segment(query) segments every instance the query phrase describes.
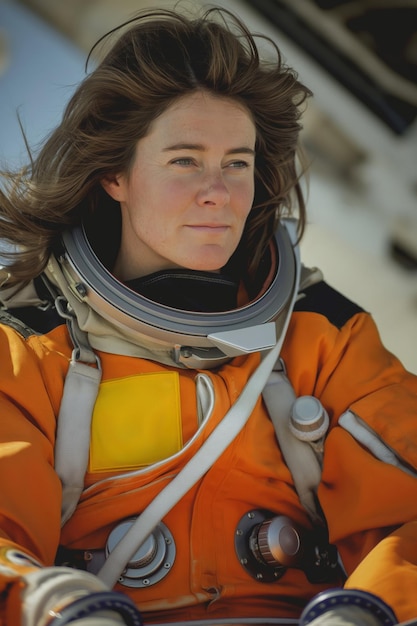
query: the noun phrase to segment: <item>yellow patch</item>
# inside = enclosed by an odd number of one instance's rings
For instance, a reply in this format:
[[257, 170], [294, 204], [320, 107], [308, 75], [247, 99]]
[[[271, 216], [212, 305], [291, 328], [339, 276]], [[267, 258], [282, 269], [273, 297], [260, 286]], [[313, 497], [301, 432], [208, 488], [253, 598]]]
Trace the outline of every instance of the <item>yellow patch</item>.
[[106, 381], [101, 384], [92, 419], [90, 450], [89, 471], [94, 472], [137, 469], [167, 458], [182, 449], [182, 434], [179, 377], [178, 372], [158, 372], [137, 375], [130, 377]]

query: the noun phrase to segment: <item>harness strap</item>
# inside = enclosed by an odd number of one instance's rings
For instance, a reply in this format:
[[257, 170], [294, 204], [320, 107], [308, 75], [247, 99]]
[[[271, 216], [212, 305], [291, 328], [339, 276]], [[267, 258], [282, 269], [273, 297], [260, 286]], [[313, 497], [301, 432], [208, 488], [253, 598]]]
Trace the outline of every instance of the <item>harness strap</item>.
[[352, 435], [353, 438], [366, 448], [378, 459], [387, 464], [394, 466], [415, 478], [417, 475], [416, 470], [412, 467], [395, 451], [386, 444], [374, 431], [370, 429], [362, 419], [352, 411], [348, 410], [340, 416], [338, 421], [339, 425]]
[[[55, 469], [62, 483], [63, 489], [61, 513], [61, 524], [64, 525], [74, 512], [84, 487], [85, 472], [88, 462], [90, 442], [90, 433], [91, 417], [96, 399], [101, 378], [101, 369], [92, 367], [72, 358], [66, 378], [58, 419], [55, 449]], [[75, 441], [77, 453], [73, 454]]]
[[[61, 481], [63, 489], [61, 511], [61, 526], [72, 516], [84, 487], [84, 479], [89, 457], [91, 420], [101, 380], [102, 374], [99, 358], [91, 348], [86, 334], [79, 327], [75, 316], [68, 312], [65, 299], [60, 295], [55, 302], [58, 313], [67, 320], [67, 324], [74, 348], [66, 377], [57, 423], [57, 430], [55, 448], [55, 469]], [[77, 453], [74, 455], [74, 442]]]
[[323, 522], [316, 501], [316, 491], [321, 479], [321, 466], [317, 454], [309, 442], [298, 439], [291, 431], [289, 427], [291, 410], [296, 398], [292, 385], [284, 372], [274, 370], [271, 374], [263, 392], [264, 401], [273, 424], [282, 455], [292, 475], [294, 485], [300, 500], [307, 511], [313, 523], [321, 526]]

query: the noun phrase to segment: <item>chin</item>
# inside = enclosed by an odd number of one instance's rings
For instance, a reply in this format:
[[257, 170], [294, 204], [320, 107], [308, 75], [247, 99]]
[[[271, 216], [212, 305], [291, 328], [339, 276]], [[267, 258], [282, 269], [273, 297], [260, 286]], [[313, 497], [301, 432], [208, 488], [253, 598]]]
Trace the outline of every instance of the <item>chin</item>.
[[220, 272], [220, 271], [225, 264], [226, 263], [221, 263], [223, 264], [196, 264], [188, 267], [188, 269], [196, 271], [207, 272]]
[[193, 260], [190, 264], [185, 266], [189, 269], [197, 271], [214, 272], [218, 272], [226, 265], [229, 260], [229, 256], [225, 255], [220, 258], [210, 259], [208, 254], [206, 257], [198, 260]]

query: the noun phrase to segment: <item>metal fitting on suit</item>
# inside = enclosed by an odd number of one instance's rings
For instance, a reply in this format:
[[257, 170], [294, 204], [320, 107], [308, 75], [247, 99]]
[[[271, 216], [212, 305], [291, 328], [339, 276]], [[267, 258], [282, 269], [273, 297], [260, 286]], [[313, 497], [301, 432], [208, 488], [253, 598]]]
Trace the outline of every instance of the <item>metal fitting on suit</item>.
[[270, 512], [262, 510], [252, 510], [245, 514], [239, 522], [235, 534], [235, 549], [240, 562], [252, 577], [261, 582], [271, 582], [280, 578], [285, 572], [287, 567], [296, 565], [302, 556], [300, 535], [294, 524], [288, 517], [279, 515], [275, 516]]
[[270, 583], [280, 579], [289, 567], [300, 569], [304, 572], [308, 580], [313, 583], [332, 582], [341, 581], [341, 574], [338, 564], [337, 548], [329, 543], [325, 529], [319, 528], [308, 531], [302, 531], [289, 517], [278, 515], [266, 510], [251, 510], [240, 519], [235, 532], [235, 550], [241, 564], [250, 575], [259, 582]]
[[[165, 577], [170, 572], [176, 556], [176, 549], [173, 536], [165, 524], [160, 522], [153, 531], [132, 556], [118, 580], [121, 585], [135, 588], [147, 587], [155, 584]], [[111, 532], [107, 540], [105, 550], [93, 550], [84, 552], [84, 561], [86, 570], [92, 573], [97, 574], [107, 558], [134, 523], [136, 518], [129, 518], [118, 524]]]

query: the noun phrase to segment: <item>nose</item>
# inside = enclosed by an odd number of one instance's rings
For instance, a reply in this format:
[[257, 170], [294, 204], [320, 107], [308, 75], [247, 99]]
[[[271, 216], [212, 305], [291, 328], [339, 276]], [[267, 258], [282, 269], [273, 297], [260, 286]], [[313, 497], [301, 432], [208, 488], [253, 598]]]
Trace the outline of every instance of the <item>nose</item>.
[[210, 205], [214, 207], [218, 206], [221, 207], [228, 203], [230, 199], [230, 193], [221, 173], [217, 173], [209, 176], [205, 177], [197, 194], [197, 202], [201, 205]]

